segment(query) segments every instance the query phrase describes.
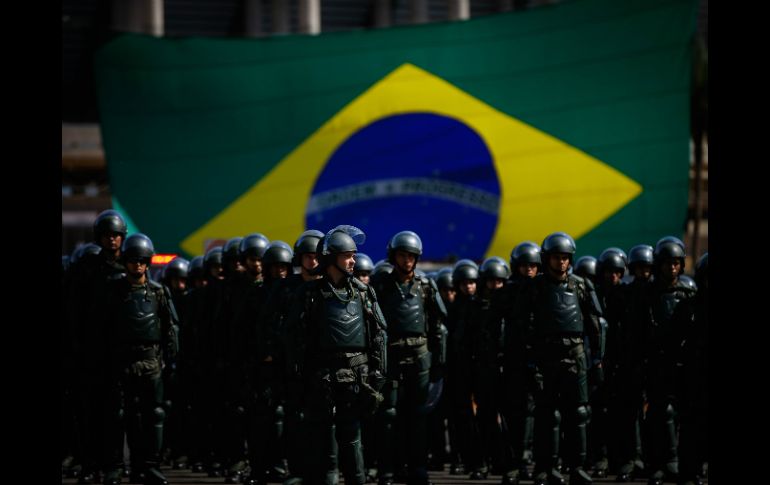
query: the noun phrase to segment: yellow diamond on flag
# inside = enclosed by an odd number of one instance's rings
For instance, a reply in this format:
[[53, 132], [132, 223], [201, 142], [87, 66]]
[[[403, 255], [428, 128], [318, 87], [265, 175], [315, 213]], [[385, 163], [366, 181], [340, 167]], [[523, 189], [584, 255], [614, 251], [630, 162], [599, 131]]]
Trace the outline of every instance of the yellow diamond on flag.
[[181, 246], [191, 254], [198, 254], [206, 240], [216, 238], [226, 239], [258, 231], [271, 238], [292, 242], [305, 230], [306, 211], [316, 180], [335, 151], [353, 135], [374, 122], [390, 116], [414, 113], [436, 114], [460, 121], [480, 136], [490, 152], [500, 186], [500, 196], [497, 224], [485, 255], [507, 255], [515, 245], [524, 240], [540, 241], [546, 235], [557, 230], [567, 232], [577, 240], [618, 211], [643, 191], [639, 184], [605, 163], [566, 143], [494, 108], [429, 72], [407, 63], [400, 66], [357, 97], [325, 123], [248, 190], [208, 222], [185, 238]]

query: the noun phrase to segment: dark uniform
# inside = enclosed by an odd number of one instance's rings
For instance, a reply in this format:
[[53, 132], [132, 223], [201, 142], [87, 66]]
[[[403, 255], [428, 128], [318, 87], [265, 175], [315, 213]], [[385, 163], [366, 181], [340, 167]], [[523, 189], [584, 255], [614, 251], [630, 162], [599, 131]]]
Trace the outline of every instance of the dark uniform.
[[516, 312], [523, 325], [532, 317], [533, 327], [532, 339], [533, 363], [538, 369], [540, 384], [535, 393], [536, 406], [535, 439], [536, 484], [564, 483], [563, 478], [556, 468], [559, 455], [560, 430], [564, 430], [565, 438], [571, 446], [564, 454], [566, 463], [571, 469], [570, 483], [591, 483], [591, 479], [583, 469], [587, 453], [586, 426], [589, 417], [587, 377], [588, 369], [584, 335], [588, 336], [592, 349], [599, 349], [601, 312], [595, 294], [584, 279], [572, 274], [564, 274], [565, 279], [558, 279], [552, 275], [552, 255], [567, 255], [571, 263], [575, 250], [574, 240], [565, 233], [557, 232], [546, 237], [542, 245], [545, 272], [526, 282], [518, 299]]
[[[176, 356], [178, 345], [176, 336], [177, 316], [167, 288], [145, 277], [144, 283], [134, 283], [126, 276], [110, 281], [103, 304], [104, 330], [109, 357], [108, 370], [107, 418], [105, 431], [108, 460], [104, 484], [120, 484], [120, 470], [122, 466], [123, 436], [124, 425], [132, 455], [132, 465], [136, 474], [144, 473], [144, 484], [168, 484], [159, 468], [165, 414], [162, 373], [163, 367], [171, 364]], [[122, 255], [124, 261], [144, 260], [148, 268], [154, 251], [151, 241], [144, 234], [134, 234], [123, 242]]]
[[651, 269], [653, 262], [653, 246], [641, 244], [633, 247], [629, 252], [629, 271], [636, 274], [631, 282], [622, 286], [620, 292], [614, 294], [608, 313], [608, 319], [614, 320], [615, 309], [620, 309], [617, 331], [612, 334], [608, 344], [608, 354], [605, 365], [613, 405], [610, 409], [611, 428], [614, 436], [613, 447], [613, 461], [617, 468], [616, 482], [627, 482], [642, 470], [640, 422], [644, 406], [643, 368], [646, 322], [644, 309], [646, 305], [650, 281], [642, 277], [637, 267], [648, 264]]
[[[527, 463], [526, 455], [528, 448], [531, 452], [531, 441], [534, 425], [534, 401], [531, 374], [527, 366], [530, 341], [531, 322], [516, 320], [514, 304], [527, 278], [534, 277], [542, 268], [541, 251], [540, 246], [533, 242], [527, 241], [519, 244], [512, 250], [510, 258], [512, 273], [505, 285], [495, 296], [492, 301], [493, 317], [501, 324], [502, 340], [503, 394], [502, 413], [506, 427], [506, 444], [511, 450], [511, 462], [507, 464], [502, 481], [502, 485], [515, 485], [521, 480], [532, 479], [531, 474], [526, 467]], [[527, 266], [535, 265], [537, 269], [532, 276], [525, 274]]]
[[[320, 270], [324, 271], [323, 278], [303, 284], [297, 292], [288, 324], [287, 366], [290, 374], [302, 380], [305, 386], [304, 404], [308, 445], [307, 468], [304, 482], [313, 485], [319, 484], [332, 485], [336, 482], [334, 446], [328, 438], [331, 427], [335, 424], [340, 469], [348, 485], [359, 485], [366, 483], [360, 432], [360, 421], [363, 415], [374, 413], [383, 396], [376, 390], [382, 384], [387, 363], [385, 349], [386, 342], [385, 323], [374, 292], [369, 286], [352, 277], [352, 267], [350, 272], [337, 266], [338, 254], [356, 250], [356, 239], [361, 243], [363, 233], [351, 226], [338, 226], [319, 241]], [[332, 265], [344, 275], [336, 286], [332, 278]]]
[[708, 252], [699, 259], [696, 269], [695, 280], [698, 286], [698, 292], [693, 302], [694, 319], [692, 325], [684, 331], [684, 344], [680, 358], [682, 365], [682, 376], [680, 388], [680, 438], [678, 451], [680, 463], [680, 482], [688, 485], [701, 483], [699, 476], [703, 474], [703, 464], [708, 462], [708, 338]]
[[73, 357], [75, 377], [74, 393], [79, 443], [77, 456], [83, 464], [78, 483], [91, 483], [97, 479], [97, 463], [105, 460], [102, 433], [104, 390], [106, 383], [105, 365], [108, 353], [104, 344], [103, 323], [99, 317], [96, 305], [104, 298], [108, 279], [117, 277], [125, 273], [125, 268], [119, 258], [120, 251], [119, 238], [121, 243], [126, 234], [126, 224], [121, 215], [112, 209], [98, 214], [93, 226], [95, 244], [86, 244], [73, 266], [69, 283], [67, 316], [69, 348]]
[[[684, 330], [692, 325], [692, 300], [696, 291], [679, 279], [677, 274], [684, 270], [685, 252], [683, 243], [674, 237], [665, 237], [656, 244], [654, 255], [654, 269], [655, 279], [649, 287], [648, 304], [642, 309], [646, 317], [647, 345], [645, 376], [645, 388], [647, 393], [648, 405], [645, 421], [647, 441], [645, 445], [650, 472], [649, 485], [660, 485], [666, 477], [674, 480], [678, 478], [677, 434], [676, 425], [676, 394], [675, 377], [677, 373], [677, 363], [684, 338]], [[671, 265], [679, 262], [679, 270], [671, 275], [665, 274], [664, 267]]]
[[[424, 407], [428, 398], [429, 381], [436, 382], [441, 376], [445, 360], [445, 337], [441, 330], [441, 325], [446, 316], [446, 310], [434, 282], [425, 276], [414, 274], [412, 278], [402, 282], [397, 279], [398, 267], [395, 260], [395, 253], [400, 250], [415, 255], [415, 265], [422, 252], [422, 243], [418, 235], [410, 231], [403, 231], [393, 236], [388, 245], [388, 261], [395, 266], [391, 273], [383, 273], [372, 279], [372, 285], [376, 291], [388, 325], [388, 379], [383, 392], [385, 399], [380, 417], [381, 427], [379, 462], [379, 480], [382, 485], [392, 483], [394, 475], [394, 455], [397, 449], [406, 449], [408, 468], [408, 484], [423, 485], [428, 482], [427, 463], [427, 419]], [[398, 445], [397, 440], [400, 435], [406, 440], [404, 447]]]

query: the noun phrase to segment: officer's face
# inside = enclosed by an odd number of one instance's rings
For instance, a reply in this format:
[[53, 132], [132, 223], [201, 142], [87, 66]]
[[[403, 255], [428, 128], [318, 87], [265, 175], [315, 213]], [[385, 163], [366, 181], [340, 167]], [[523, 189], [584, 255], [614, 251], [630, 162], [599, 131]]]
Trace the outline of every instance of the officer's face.
[[440, 292], [442, 299], [445, 303], [450, 304], [454, 302], [456, 295], [456, 291], [452, 288], [444, 288], [440, 290]]
[[131, 258], [126, 261], [125, 265], [127, 271], [130, 276], [136, 279], [141, 279], [145, 274], [148, 268], [148, 264], [146, 260], [135, 258]]
[[411, 273], [415, 269], [416, 263], [416, 255], [412, 253], [402, 250], [396, 250], [395, 255], [395, 259], [396, 265], [402, 273], [407, 274]]
[[209, 271], [211, 276], [215, 279], [223, 280], [224, 279], [224, 275], [223, 268], [222, 264], [221, 264], [216, 263], [211, 265]]
[[369, 284], [370, 280], [370, 272], [359, 271], [361, 272], [356, 272], [355, 276], [361, 281], [366, 284]]
[[548, 261], [549, 267], [554, 273], [558, 275], [562, 275], [566, 274], [569, 267], [570, 262], [570, 258], [569, 254], [563, 253], [554, 253], [548, 255]]
[[114, 232], [106, 232], [101, 234], [100, 241], [100, 245], [106, 250], [113, 252], [119, 250], [121, 246], [123, 241], [123, 237], [121, 234]]
[[289, 273], [290, 267], [287, 263], [277, 263], [270, 266], [270, 272], [272, 277], [276, 279], [282, 279], [287, 277]]
[[348, 274], [352, 273], [355, 263], [355, 252], [351, 251], [347, 251], [349, 252], [338, 253], [336, 257], [337, 259], [337, 266], [344, 269]]
[[301, 264], [303, 268], [307, 271], [309, 271], [317, 267], [319, 263], [318, 264], [317, 253], [305, 253], [301, 255]]
[[261, 275], [263, 270], [261, 258], [260, 258], [255, 255], [249, 255], [245, 261], [247, 270], [251, 275], [256, 276]]
[[674, 280], [681, 272], [681, 261], [677, 258], [672, 258], [663, 261], [660, 266], [662, 275], [665, 280], [670, 281]]
[[649, 280], [652, 272], [652, 266], [648, 264], [636, 264], [634, 267], [634, 275], [635, 279], [645, 280], [643, 281]]
[[170, 285], [171, 289], [177, 290], [180, 291], [184, 291], [186, 288], [186, 279], [184, 278], [174, 277], [170, 279]]
[[613, 286], [620, 284], [623, 275], [621, 271], [616, 269], [611, 269], [609, 268], [604, 271], [604, 278], [606, 283]]
[[475, 295], [477, 287], [475, 280], [464, 280], [459, 283], [459, 288], [460, 292], [467, 296], [471, 296]]
[[523, 263], [518, 266], [518, 270], [521, 275], [528, 278], [533, 278], [537, 275], [538, 267], [537, 263]]
[[497, 279], [494, 279], [486, 280], [485, 284], [487, 288], [487, 289], [492, 290], [498, 289], [503, 287], [504, 283], [504, 279], [495, 278]]

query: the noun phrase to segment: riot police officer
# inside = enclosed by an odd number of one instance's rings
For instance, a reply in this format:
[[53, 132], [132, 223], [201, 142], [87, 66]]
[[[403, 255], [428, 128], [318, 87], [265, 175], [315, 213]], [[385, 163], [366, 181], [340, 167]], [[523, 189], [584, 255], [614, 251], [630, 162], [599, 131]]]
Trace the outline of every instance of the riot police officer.
[[[565, 482], [556, 468], [559, 455], [559, 436], [562, 429], [571, 447], [564, 454], [566, 464], [571, 468], [570, 484], [591, 484], [591, 478], [583, 469], [586, 458], [586, 424], [589, 417], [587, 380], [588, 364], [583, 336], [587, 335], [592, 349], [599, 349], [601, 311], [595, 295], [586, 284], [584, 279], [568, 272], [576, 247], [573, 239], [567, 233], [558, 232], [547, 235], [541, 246], [545, 272], [530, 280], [526, 280], [518, 299], [516, 313], [523, 326], [532, 320], [532, 363], [537, 367], [539, 386], [535, 392], [536, 407], [535, 430], [535, 484], [544, 485]], [[594, 352], [593, 368], [600, 369], [600, 352]]]
[[510, 256], [511, 274], [505, 285], [492, 302], [495, 317], [502, 328], [502, 358], [504, 393], [501, 412], [508, 432], [506, 445], [511, 447], [511, 462], [507, 464], [502, 480], [502, 485], [515, 485], [521, 480], [531, 479], [531, 475], [527, 467], [527, 451], [531, 457], [531, 440], [534, 424], [534, 401], [532, 388], [527, 367], [527, 355], [531, 352], [529, 348], [529, 321], [524, 325], [515, 318], [513, 304], [516, 300], [526, 280], [534, 278], [542, 269], [541, 249], [538, 244], [530, 241], [524, 241], [513, 248]]
[[611, 435], [609, 425], [609, 418], [612, 387], [615, 383], [613, 379], [614, 362], [618, 360], [620, 325], [621, 316], [624, 309], [623, 299], [624, 291], [623, 279], [626, 272], [627, 260], [626, 254], [621, 248], [611, 247], [601, 252], [597, 260], [596, 267], [597, 278], [596, 291], [603, 315], [600, 319], [602, 334], [602, 343], [604, 359], [603, 366], [608, 370], [605, 374], [607, 378], [605, 382], [596, 382], [589, 380], [589, 391], [591, 411], [591, 419], [589, 427], [589, 435], [590, 453], [594, 470], [593, 477], [602, 478], [607, 476], [609, 466], [608, 453], [608, 446]]
[[108, 459], [104, 483], [108, 485], [120, 483], [120, 469], [122, 465], [123, 437], [123, 422], [132, 454], [132, 465], [136, 474], [144, 474], [144, 484], [165, 485], [167, 481], [159, 469], [165, 413], [162, 374], [163, 367], [172, 364], [178, 349], [176, 330], [177, 318], [168, 288], [149, 279], [147, 272], [154, 250], [151, 240], [143, 234], [134, 234], [124, 241], [120, 254], [127, 271], [126, 276], [110, 281], [100, 314], [103, 318], [105, 341], [110, 357], [108, 367], [110, 385], [107, 401], [106, 444]]
[[363, 253], [356, 253], [356, 260], [354, 268], [354, 276], [358, 278], [361, 281], [366, 284], [370, 283], [371, 274], [374, 270], [374, 266], [373, 262], [369, 256]]
[[703, 464], [708, 461], [708, 361], [708, 293], [709, 289], [708, 278], [708, 251], [698, 261], [695, 273], [695, 280], [698, 286], [698, 292], [692, 304], [694, 318], [691, 325], [684, 329], [684, 343], [680, 360], [683, 374], [680, 385], [680, 427], [678, 455], [680, 462], [680, 483], [686, 485], [701, 484], [700, 477], [703, 472]]
[[83, 464], [78, 483], [91, 483], [96, 479], [97, 461], [103, 460], [102, 436], [101, 432], [107, 351], [101, 338], [104, 322], [95, 318], [94, 308], [104, 297], [108, 280], [124, 274], [126, 270], [120, 257], [121, 249], [127, 235], [127, 226], [122, 216], [115, 210], [106, 210], [99, 214], [93, 224], [94, 244], [88, 244], [75, 255], [68, 284], [66, 315], [68, 349], [73, 358], [73, 364], [76, 381], [74, 385], [74, 398], [80, 448], [76, 454]]
[[394, 476], [394, 455], [398, 433], [402, 429], [406, 445], [408, 472], [407, 482], [411, 485], [424, 485], [428, 484], [427, 461], [427, 421], [423, 406], [428, 398], [429, 382], [435, 382], [443, 376], [445, 360], [445, 337], [440, 328], [447, 313], [434, 281], [415, 273], [416, 265], [423, 251], [422, 242], [418, 235], [411, 231], [401, 231], [391, 238], [387, 247], [388, 262], [393, 265], [393, 272], [376, 275], [371, 284], [376, 291], [388, 325], [388, 380], [383, 393], [385, 400], [380, 418], [382, 426], [379, 457], [379, 481], [381, 485], [391, 484]]
[[358, 485], [366, 483], [360, 437], [360, 418], [367, 413], [374, 413], [383, 396], [376, 390], [382, 385], [387, 362], [385, 324], [375, 293], [370, 287], [353, 278], [354, 258], [358, 245], [363, 243], [365, 236], [362, 231], [352, 226], [336, 226], [319, 241], [317, 251], [322, 278], [304, 283], [296, 293], [288, 324], [287, 369], [290, 374], [302, 379], [305, 385], [305, 397], [304, 404], [309, 455], [305, 482], [312, 485], [320, 484], [333, 485], [336, 480], [334, 446], [328, 439], [328, 430], [335, 424], [340, 469], [347, 484]]
[[678, 479], [678, 469], [676, 415], [676, 391], [674, 379], [679, 352], [683, 342], [682, 329], [690, 326], [692, 319], [692, 299], [696, 292], [678, 278], [685, 268], [685, 252], [684, 243], [672, 236], [661, 238], [656, 244], [653, 256], [654, 264], [653, 271], [654, 279], [650, 286], [649, 304], [642, 310], [647, 319], [646, 326], [648, 333], [645, 377], [648, 406], [645, 423], [647, 428], [647, 453], [650, 475], [648, 483], [652, 485], [661, 485], [665, 478]]
[[609, 318], [614, 320], [613, 313], [618, 316], [617, 331], [608, 347], [609, 353], [606, 367], [611, 381], [610, 386], [613, 406], [609, 409], [614, 437], [614, 461], [617, 467], [616, 482], [627, 482], [643, 471], [644, 465], [641, 459], [641, 435], [639, 426], [644, 402], [642, 369], [644, 356], [645, 326], [644, 314], [647, 303], [653, 259], [653, 247], [648, 245], [640, 244], [631, 248], [628, 254], [628, 269], [633, 278], [628, 284], [621, 286], [621, 292], [615, 294], [613, 307], [621, 309], [619, 316], [611, 308]]
[[[488, 472], [484, 464], [479, 441], [480, 439], [474, 416], [472, 399], [473, 389], [472, 358], [471, 346], [467, 344], [471, 339], [475, 305], [476, 305], [479, 271], [476, 263], [468, 259], [461, 259], [454, 264], [452, 279], [456, 292], [454, 303], [448, 308], [447, 327], [449, 336], [447, 352], [448, 372], [446, 386], [446, 394], [450, 407], [450, 439], [453, 449], [457, 449], [465, 471], [469, 473], [469, 478], [473, 480], [485, 479]], [[450, 473], [460, 473], [461, 468], [460, 463], [451, 463]]]

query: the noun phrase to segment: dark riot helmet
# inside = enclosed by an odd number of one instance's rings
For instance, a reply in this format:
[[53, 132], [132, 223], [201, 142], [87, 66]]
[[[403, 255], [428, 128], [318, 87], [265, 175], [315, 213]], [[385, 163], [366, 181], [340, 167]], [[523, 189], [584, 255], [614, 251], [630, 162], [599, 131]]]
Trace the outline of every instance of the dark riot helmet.
[[461, 259], [455, 263], [452, 274], [453, 283], [456, 285], [465, 280], [477, 280], [479, 276], [479, 269], [477, 264], [473, 261], [469, 259]]
[[444, 268], [439, 270], [436, 276], [436, 284], [439, 289], [453, 289], [452, 279], [452, 275], [453, 271], [452, 268]]
[[358, 252], [355, 257], [354, 273], [363, 272], [370, 272], [370, 273], [374, 270], [374, 266], [373, 262], [369, 256], [364, 253]]
[[339, 270], [349, 276], [353, 275], [336, 266], [336, 255], [341, 253], [350, 252], [357, 252], [358, 246], [365, 242], [366, 237], [363, 231], [352, 225], [339, 225], [329, 231], [318, 242], [316, 252], [319, 262], [317, 269], [319, 273], [325, 270], [329, 264], [333, 264]]
[[644, 244], [640, 244], [631, 248], [628, 254], [629, 257], [628, 262], [628, 267], [632, 272], [636, 264], [647, 264], [651, 266], [654, 264], [653, 254], [655, 249], [652, 246]]
[[93, 224], [93, 230], [94, 240], [99, 244], [102, 234], [110, 232], [118, 233], [125, 239], [127, 232], [127, 226], [125, 221], [121, 215], [115, 210], [105, 210], [98, 215]]
[[684, 242], [673, 236], [666, 236], [658, 241], [656, 244], [653, 255], [654, 261], [656, 266], [668, 259], [679, 259], [681, 264], [681, 271], [684, 271], [685, 265], [685, 255], [686, 257]]
[[294, 266], [301, 266], [301, 258], [303, 254], [311, 253], [315, 253], [317, 249], [319, 240], [324, 237], [324, 233], [319, 230], [311, 229], [303, 232], [296, 241], [294, 245], [294, 253], [293, 262]]
[[223, 248], [223, 260], [226, 261], [236, 260], [238, 257], [238, 252], [239, 246], [243, 238], [241, 237], [235, 237], [228, 240], [225, 244]]
[[149, 237], [141, 233], [136, 233], [126, 238], [121, 247], [121, 256], [125, 262], [134, 258], [139, 258], [144, 261], [149, 265], [151, 261], [152, 257], [155, 253], [153, 244]]
[[384, 259], [382, 259], [375, 264], [373, 269], [372, 276], [376, 275], [380, 273], [391, 273], [393, 269], [393, 265]]
[[698, 287], [695, 280], [691, 277], [687, 275], [679, 275], [679, 281], [692, 290], [697, 291]]
[[209, 273], [212, 266], [217, 265], [223, 265], [223, 249], [221, 246], [217, 246], [208, 250], [205, 254], [203, 262], [204, 273], [207, 277]]
[[270, 243], [265, 251], [262, 259], [262, 263], [266, 268], [273, 264], [277, 264], [282, 263], [291, 266], [293, 257], [293, 252], [290, 246], [285, 241], [275, 240]]
[[205, 278], [204, 269], [204, 256], [195, 256], [191, 261], [188, 268], [188, 279]]
[[539, 265], [537, 266], [542, 266], [541, 254], [541, 250], [540, 246], [533, 242], [529, 241], [525, 241], [515, 246], [510, 255], [510, 267], [513, 271], [521, 264], [526, 264], [531, 263]]
[[189, 274], [190, 263], [186, 258], [177, 257], [172, 260], [164, 267], [163, 272], [162, 280], [166, 281], [172, 278], [187, 279]]
[[594, 256], [586, 255], [588, 256], [583, 256], [577, 259], [575, 263], [574, 274], [583, 278], [587, 278], [592, 279], [596, 278], [597, 272], [597, 260]]
[[77, 247], [73, 252], [70, 261], [70, 265], [76, 265], [80, 261], [88, 257], [97, 255], [101, 252], [102, 248], [98, 244], [92, 243], [87, 243]]
[[506, 262], [502, 258], [495, 256], [485, 259], [480, 268], [481, 278], [486, 280], [497, 279], [507, 279], [510, 275], [510, 270]]
[[625, 275], [627, 263], [627, 258], [626, 254], [622, 249], [615, 247], [611, 247], [603, 250], [597, 261], [597, 270], [601, 275], [607, 269], [617, 270], [621, 272], [621, 275]]
[[695, 279], [698, 284], [706, 289], [708, 286], [708, 252], [705, 252], [699, 259], [696, 265], [695, 274]]
[[392, 237], [387, 246], [388, 263], [395, 264], [395, 250], [402, 250], [416, 255], [415, 261], [418, 261], [423, 251], [423, 246], [420, 238], [414, 231], [401, 231]]
[[571, 264], [576, 250], [576, 245], [574, 239], [569, 235], [564, 232], [554, 232], [546, 237], [541, 245], [542, 253], [548, 255], [562, 253], [569, 255], [570, 262]]
[[242, 239], [238, 248], [238, 256], [243, 264], [247, 258], [251, 256], [255, 256], [260, 259], [264, 257], [264, 254], [270, 242], [267, 237], [260, 233], [255, 233], [248, 235]]

